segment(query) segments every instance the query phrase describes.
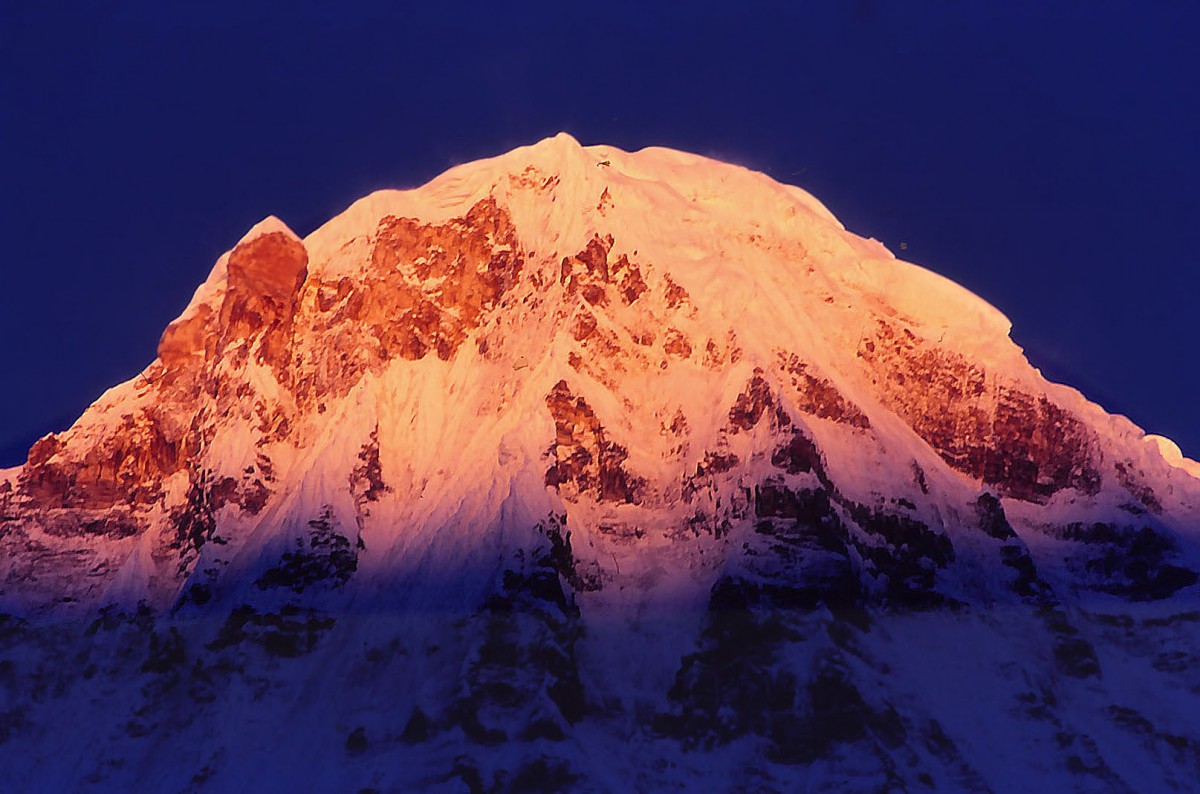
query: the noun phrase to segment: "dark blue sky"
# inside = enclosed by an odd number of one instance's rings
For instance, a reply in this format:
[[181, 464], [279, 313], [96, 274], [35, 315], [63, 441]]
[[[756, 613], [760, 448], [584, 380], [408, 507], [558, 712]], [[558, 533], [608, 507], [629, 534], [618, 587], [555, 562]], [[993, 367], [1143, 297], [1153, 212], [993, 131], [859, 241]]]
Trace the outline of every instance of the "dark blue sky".
[[107, 387], [131, 377], [153, 358], [158, 337], [221, 253], [263, 216], [275, 213], [303, 235], [373, 188], [415, 186], [454, 165], [566, 130], [585, 143], [670, 146], [738, 162], [809, 189], [856, 232], [876, 238], [985, 297], [1013, 319], [1014, 337], [1045, 372], [1200, 457], [1200, 372], [1193, 349], [1200, 266], [1192, 238], [1200, 227], [1200, 59], [1194, 42], [1200, 8], [1191, 2], [859, 2], [699, 4], [526, 4], [512, 12], [503, 3], [346, 6], [295, 2], [240, 8], [236, 4], [31, 3], [0, 6], [0, 232], [3, 236], [0, 342], [5, 358], [0, 396], [0, 466], [16, 463], [43, 432], [63, 429]]

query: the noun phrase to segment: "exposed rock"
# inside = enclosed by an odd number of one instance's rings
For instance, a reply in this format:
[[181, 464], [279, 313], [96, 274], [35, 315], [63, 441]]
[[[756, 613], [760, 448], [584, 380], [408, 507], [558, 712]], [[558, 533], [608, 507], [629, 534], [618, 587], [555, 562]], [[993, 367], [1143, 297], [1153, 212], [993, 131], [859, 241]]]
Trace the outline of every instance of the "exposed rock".
[[855, 548], [875, 571], [886, 575], [885, 603], [895, 607], [926, 608], [946, 604], [948, 599], [936, 590], [937, 572], [950, 564], [956, 558], [953, 544], [946, 535], [909, 516], [894, 514], [859, 504], [849, 504], [849, 510], [854, 522], [870, 536], [874, 536], [871, 540], [856, 543]]
[[1131, 464], [1117, 461], [1114, 465], [1117, 478], [1121, 485], [1127, 489], [1134, 498], [1150, 512], [1157, 514], [1162, 512], [1162, 504], [1154, 490], [1146, 481], [1144, 475], [1139, 476], [1135, 473]]
[[821, 471], [820, 453], [813, 441], [798, 430], [793, 430], [786, 442], [777, 448], [772, 455], [771, 461], [772, 465], [794, 475], [806, 472]]
[[579, 613], [558, 572], [564, 565], [561, 549], [534, 550], [534, 563], [528, 570], [506, 570], [501, 590], [488, 599], [483, 611], [468, 623], [473, 648], [466, 660], [457, 694], [449, 710], [449, 720], [460, 727], [471, 742], [487, 746], [518, 739], [562, 741], [571, 725], [584, 718], [588, 701], [579, 675], [575, 647], [580, 635]]
[[350, 489], [361, 510], [364, 504], [377, 501], [391, 489], [384, 481], [381, 468], [378, 432], [377, 426], [358, 454], [358, 464], [350, 474]]
[[1060, 607], [1048, 606], [1039, 611], [1040, 616], [1052, 633], [1054, 638], [1053, 654], [1056, 667], [1063, 674], [1077, 678], [1101, 677], [1100, 664], [1092, 644], [1080, 635], [1079, 631], [1070, 621], [1066, 613]]
[[366, 370], [376, 370], [393, 358], [416, 360], [431, 354], [447, 361], [480, 322], [483, 312], [496, 306], [516, 282], [526, 261], [508, 212], [490, 197], [477, 202], [461, 217], [439, 224], [423, 223], [413, 218], [384, 217], [377, 227], [371, 253], [371, 275], [362, 282], [352, 285], [344, 279], [318, 287], [318, 303], [325, 315], [314, 319], [317, 331], [337, 331], [325, 334], [326, 343], [313, 351], [314, 360], [306, 363], [297, 390], [304, 398], [331, 397], [346, 393]]
[[20, 476], [18, 490], [30, 508], [68, 508], [88, 510], [101, 510], [124, 505], [145, 507], [160, 499], [162, 480], [184, 467], [184, 449], [177, 429], [148, 410], [123, 416], [120, 425], [91, 445], [83, 448], [65, 446], [59, 438], [52, 435], [39, 440], [31, 449], [29, 459]]
[[261, 589], [286, 588], [300, 594], [313, 585], [322, 584], [332, 587], [343, 587], [357, 569], [357, 552], [349, 539], [335, 529], [332, 523], [332, 510], [327, 507], [319, 517], [308, 522], [309, 532], [307, 538], [296, 538], [295, 550], [283, 553], [279, 564], [265, 571], [254, 583]]
[[320, 616], [316, 611], [286, 604], [278, 613], [260, 613], [247, 604], [233, 610], [215, 638], [206, 646], [209, 651], [219, 652], [239, 645], [248, 640], [273, 657], [293, 658], [309, 654], [316, 648], [322, 636], [336, 625], [334, 618]]
[[210, 360], [233, 344], [241, 343], [244, 352], [256, 347], [256, 362], [272, 368], [280, 383], [290, 383], [292, 341], [298, 293], [307, 275], [308, 255], [303, 243], [293, 235], [281, 231], [261, 234], [239, 244], [229, 255], [227, 288], [220, 310], [220, 335]]
[[573, 256], [563, 258], [559, 270], [559, 282], [565, 286], [567, 295], [580, 294], [592, 306], [605, 306], [609, 300], [609, 286], [613, 287], [615, 295], [625, 306], [634, 303], [648, 288], [642, 275], [640, 266], [632, 262], [625, 253], [612, 257], [614, 242], [612, 234], [601, 238], [598, 233], [591, 239], [583, 250]]
[[1068, 560], [1073, 568], [1095, 589], [1137, 600], [1156, 600], [1168, 597], [1177, 591], [1200, 581], [1200, 573], [1171, 561], [1176, 552], [1175, 543], [1167, 536], [1147, 525], [1132, 527], [1098, 522], [1089, 524], [1075, 523], [1060, 528], [1057, 533], [1060, 538], [1079, 544], [1079, 550]]
[[682, 359], [686, 359], [690, 357], [692, 352], [692, 347], [690, 342], [682, 332], [674, 328], [668, 328], [665, 333], [664, 348], [665, 353], [671, 356]]
[[190, 571], [201, 549], [210, 541], [223, 545], [226, 541], [217, 534], [216, 512], [217, 508], [213, 498], [212, 479], [210, 470], [189, 470], [189, 483], [185, 503], [172, 510], [171, 517], [174, 531], [168, 537], [167, 549], [174, 552], [178, 560], [177, 570], [181, 575]]
[[980, 527], [985, 532], [992, 537], [1002, 541], [1016, 538], [1016, 534], [1008, 521], [1000, 501], [992, 493], [984, 492], [976, 501], [976, 509]]
[[767, 410], [775, 405], [770, 389], [765, 379], [761, 368], [756, 368], [752, 377], [745, 388], [739, 395], [734, 405], [729, 411], [729, 423], [734, 432], [751, 430], [759, 421]]
[[596, 316], [585, 310], [576, 316], [572, 329], [572, 336], [577, 341], [584, 341], [595, 332], [597, 325]]
[[808, 371], [808, 365], [795, 354], [778, 352], [778, 364], [794, 390], [796, 408], [802, 412], [860, 429], [865, 430], [870, 428], [870, 422], [861, 409], [846, 399], [828, 379], [816, 377]]
[[673, 280], [668, 274], [664, 278], [664, 293], [666, 304], [669, 309], [677, 309], [686, 302], [690, 302], [690, 296], [686, 289]]
[[171, 323], [164, 332], [159, 342], [157, 350], [158, 357], [169, 371], [177, 369], [195, 357], [202, 358], [205, 353], [206, 337], [210, 333], [214, 316], [212, 308], [207, 304], [201, 304], [194, 314]]
[[628, 456], [627, 449], [607, 438], [607, 433], [585, 399], [573, 395], [565, 381], [559, 381], [546, 397], [546, 403], [555, 422], [556, 436], [554, 447], [555, 463], [546, 473], [546, 483], [574, 496], [593, 491], [600, 501], [637, 502], [644, 484], [642, 480], [629, 474], [622, 465]]
[[874, 336], [862, 339], [857, 354], [866, 364], [883, 399], [951, 466], [997, 488], [1003, 495], [1040, 503], [1067, 487], [1089, 494], [1096, 493], [1102, 483], [1095, 461], [1094, 436], [1081, 421], [1043, 396], [1029, 394], [990, 375], [961, 355], [918, 338], [910, 329], [879, 320]]

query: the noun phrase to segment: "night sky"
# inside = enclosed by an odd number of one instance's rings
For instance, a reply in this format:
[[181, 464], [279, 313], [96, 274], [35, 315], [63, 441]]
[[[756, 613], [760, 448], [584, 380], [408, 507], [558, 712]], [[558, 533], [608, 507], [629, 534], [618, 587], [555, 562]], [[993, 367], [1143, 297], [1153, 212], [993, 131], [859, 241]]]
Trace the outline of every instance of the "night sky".
[[374, 188], [417, 186], [454, 164], [497, 154], [566, 129], [584, 144], [665, 145], [743, 164], [815, 193], [853, 232], [878, 238], [900, 255], [954, 279], [1000, 308], [1014, 323], [1013, 337], [1044, 372], [1200, 457], [1200, 423], [1193, 414], [1200, 378], [1193, 347], [1200, 268], [1193, 239], [1200, 228], [1200, 4], [1188, 2], [855, 2], [693, 5], [532, 3], [510, 12], [504, 3], [358, 6], [293, 2], [241, 8], [236, 4], [3, 3], [0, 7], [0, 231], [3, 235], [0, 300], [0, 466], [19, 463], [37, 436], [67, 427], [105, 388], [132, 377], [153, 359], [161, 330], [181, 311], [218, 256], [264, 215], [276, 214], [303, 236]]

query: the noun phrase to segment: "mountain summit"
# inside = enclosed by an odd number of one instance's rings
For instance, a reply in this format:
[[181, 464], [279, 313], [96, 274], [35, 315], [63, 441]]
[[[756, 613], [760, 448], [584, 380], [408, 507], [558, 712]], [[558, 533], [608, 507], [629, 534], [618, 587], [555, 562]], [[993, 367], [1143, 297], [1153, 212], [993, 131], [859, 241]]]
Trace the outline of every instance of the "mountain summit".
[[0, 475], [0, 641], [7, 708], [0, 715], [0, 776], [24, 787], [448, 790], [469, 791], [836, 788], [1136, 790], [1184, 788], [1200, 774], [1199, 673], [1200, 469], [1174, 446], [1039, 375], [1008, 336], [1008, 319], [969, 291], [847, 231], [812, 195], [745, 169], [661, 147], [628, 153], [559, 136], [451, 170], [419, 189], [372, 193], [302, 240], [277, 218], [263, 220], [217, 262], [142, 374], [102, 395], [69, 430], [38, 440], [24, 465]]

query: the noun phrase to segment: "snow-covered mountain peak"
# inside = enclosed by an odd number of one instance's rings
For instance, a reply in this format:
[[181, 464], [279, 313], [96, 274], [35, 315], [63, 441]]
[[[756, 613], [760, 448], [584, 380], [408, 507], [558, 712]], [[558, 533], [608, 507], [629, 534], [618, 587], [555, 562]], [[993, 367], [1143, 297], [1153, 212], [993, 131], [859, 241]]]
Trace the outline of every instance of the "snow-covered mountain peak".
[[[107, 392], [68, 430], [37, 441], [24, 466], [0, 474], [0, 606], [46, 626], [85, 615], [95, 631], [137, 632], [145, 641], [143, 703], [119, 736], [137, 736], [176, 680], [207, 703], [245, 686], [253, 703], [270, 696], [261, 669], [300, 658], [296, 682], [336, 669], [355, 704], [339, 722], [402, 702], [404, 723], [369, 722], [389, 750], [411, 746], [427, 766], [510, 741], [562, 748], [582, 720], [607, 736], [638, 734], [661, 754], [671, 742], [735, 757], [745, 747], [765, 770], [824, 760], [850, 775], [977, 787], [1026, 757], [1112, 782], [1097, 741], [1071, 732], [1070, 694], [1131, 662], [1113, 657], [1124, 622], [1078, 615], [1138, 609], [1165, 649], [1136, 669], [1149, 686], [1185, 691], [1190, 649], [1170, 627], [1200, 590], [1200, 478], [1178, 448], [1043, 377], [1022, 357], [1003, 314], [967, 290], [848, 231], [813, 196], [745, 168], [670, 149], [585, 146], [565, 134], [456, 168], [415, 189], [372, 193], [302, 240], [275, 217], [260, 222], [218, 261], [143, 372]], [[959, 687], [1013, 701], [980, 706], [997, 719], [1035, 719], [1046, 741], [974, 741], [979, 722], [954, 711], [916, 647], [963, 644], [981, 647], [982, 674], [954, 667]], [[1145, 717], [1115, 688], [1107, 718], [1165, 756], [1200, 746], [1152, 726], [1178, 724], [1169, 709]], [[634, 759], [618, 773], [590, 766], [601, 789], [644, 789], [649, 767]], [[198, 728], [208, 770], [234, 751]], [[521, 790], [496, 755], [492, 790]], [[123, 779], [152, 760], [96, 771], [97, 780]], [[362, 732], [350, 732], [338, 757], [366, 753]], [[378, 681], [428, 682], [377, 697]], [[0, 711], [0, 744], [14, 723], [13, 710]], [[442, 778], [408, 779], [397, 788], [428, 788]], [[1018, 676], [1017, 645], [1035, 662]], [[473, 791], [481, 770], [461, 776]]]
[[288, 238], [299, 240], [299, 236], [279, 218], [273, 215], [269, 215], [250, 228], [238, 242], [238, 246], [248, 244], [260, 236], [275, 234], [281, 234]]
[[[1186, 466], [1142, 443], [1142, 431], [1091, 404], [1075, 391], [1045, 382], [1008, 337], [1009, 321], [989, 304], [941, 276], [894, 258], [882, 245], [847, 232], [812, 196], [745, 168], [659, 147], [631, 153], [609, 146], [585, 146], [562, 134], [499, 156], [458, 166], [417, 189], [373, 193], [302, 240], [274, 216], [258, 223], [220, 260], [185, 312], [164, 333], [157, 362], [123, 388], [112, 391], [70, 432], [40, 446], [21, 475], [17, 499], [34, 518], [44, 507], [31, 483], [46, 480], [65, 522], [86, 520], [72, 513], [80, 466], [100, 483], [88, 510], [101, 510], [110, 498], [143, 490], [150, 501], [135, 503], [130, 533], [140, 535], [173, 513], [167, 483], [206, 471], [234, 482], [269, 460], [276, 482], [250, 477], [259, 511], [311, 511], [339, 501], [323, 491], [347, 475], [341, 455], [370, 445], [397, 482], [382, 500], [394, 514], [409, 516], [432, 482], [442, 489], [442, 511], [467, 510], [484, 522], [493, 506], [470, 495], [477, 477], [497, 487], [523, 476], [495, 463], [455, 472], [438, 453], [448, 444], [497, 461], [486, 449], [518, 447], [537, 476], [553, 480], [535, 452], [554, 442], [551, 392], [587, 406], [575, 419], [624, 451], [621, 465], [584, 477], [645, 483], [617, 489], [629, 503], [657, 504], [660, 518], [693, 509], [678, 502], [710, 457], [741, 447], [729, 412], [749, 398], [773, 406], [778, 420], [762, 442], [796, 432], [814, 442], [840, 493], [861, 500], [902, 496], [925, 522], [943, 526], [983, 489], [995, 491], [1033, 524], [1066, 520], [1059, 507], [1093, 520], [1126, 503], [1171, 525], [1188, 526], [1200, 500]], [[735, 454], [739, 482], [764, 478], [754, 461], [779, 457], [748, 446]], [[96, 444], [119, 451], [131, 472], [86, 463]], [[148, 461], [126, 437], [130, 423], [159, 439]], [[255, 524], [259, 513], [244, 506], [227, 519]], [[438, 393], [453, 395], [451, 404], [431, 411]], [[925, 473], [913, 495], [913, 466]]]

